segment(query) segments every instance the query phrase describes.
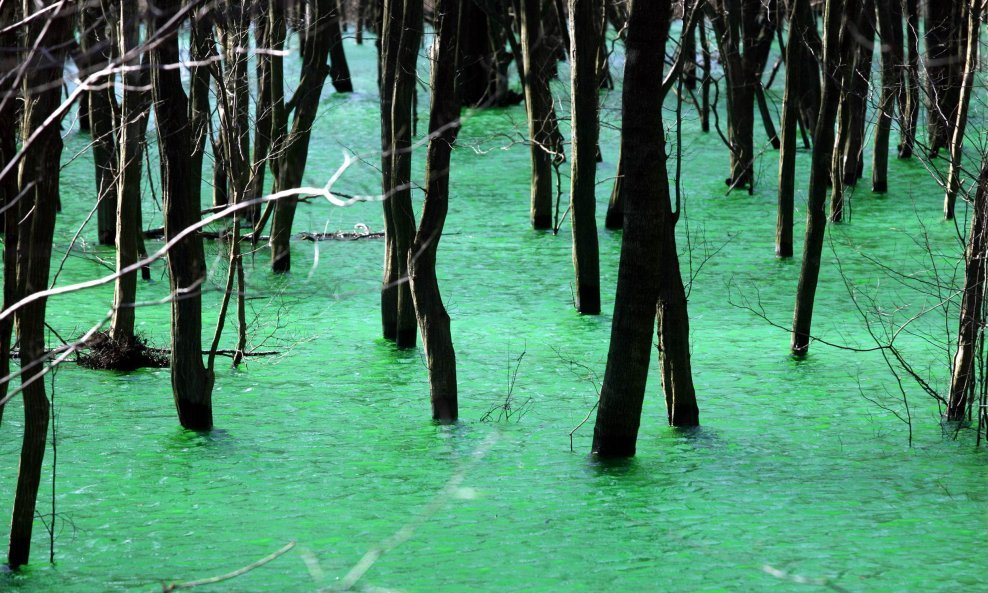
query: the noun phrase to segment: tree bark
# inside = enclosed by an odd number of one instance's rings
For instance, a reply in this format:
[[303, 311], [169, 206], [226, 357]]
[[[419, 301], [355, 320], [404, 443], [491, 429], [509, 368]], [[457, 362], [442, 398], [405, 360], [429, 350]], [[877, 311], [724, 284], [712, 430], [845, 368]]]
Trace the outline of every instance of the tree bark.
[[[23, 199], [18, 199], [19, 189], [17, 175], [12, 171], [0, 179], [0, 208], [5, 209], [0, 216], [4, 235], [3, 256], [3, 309], [7, 309], [20, 299], [16, 274], [17, 266], [16, 257], [20, 222], [23, 217]], [[6, 163], [11, 161], [17, 152], [17, 135], [19, 131], [17, 89], [15, 83], [15, 71], [20, 65], [21, 52], [13, 49], [0, 63], [0, 162]], [[17, 48], [19, 32], [14, 26], [20, 19], [20, 8], [13, 2], [0, 3], [0, 47]], [[10, 373], [10, 358], [14, 324], [12, 317], [0, 320], [0, 377], [7, 377]], [[0, 381], [0, 402], [6, 398], [9, 388], [9, 381]], [[0, 423], [3, 416], [4, 404], [0, 404]]]
[[681, 364], [690, 353], [680, 349], [688, 331], [682, 283], [679, 274], [673, 229], [676, 216], [671, 207], [666, 166], [665, 144], [661, 110], [655, 104], [655, 98], [661, 95], [661, 72], [668, 27], [671, 16], [671, 3], [633, 0], [627, 34], [627, 54], [623, 100], [622, 149], [625, 167], [625, 217], [617, 290], [608, 359], [596, 420], [592, 450], [600, 457], [627, 457], [635, 454], [657, 311], [664, 317], [659, 341], [669, 349], [662, 354], [663, 386], [671, 403], [670, 420], [679, 425], [696, 424], [695, 403], [687, 397], [692, 391], [688, 365]]
[[808, 352], [815, 294], [818, 281], [827, 219], [826, 210], [826, 195], [829, 183], [834, 145], [834, 128], [841, 82], [853, 56], [853, 43], [850, 35], [841, 36], [841, 30], [847, 26], [844, 14], [845, 0], [827, 0], [825, 5], [823, 51], [824, 85], [821, 96], [821, 108], [813, 135], [813, 144], [807, 208], [807, 221], [804, 244], [804, 253], [796, 295], [791, 342], [792, 355], [803, 356]]
[[[62, 74], [70, 33], [68, 10], [55, 1], [24, 0], [24, 15], [28, 17], [27, 38], [33, 41], [33, 48], [27, 56], [22, 91], [25, 101], [22, 129], [24, 140], [37, 131], [42, 130], [22, 158], [19, 174], [23, 200], [27, 203], [20, 224], [17, 251], [17, 281], [24, 296], [46, 290], [48, 281], [59, 186], [60, 159], [63, 147], [59, 120], [46, 123], [60, 103]], [[46, 445], [50, 406], [42, 376], [45, 360], [45, 327], [46, 297], [21, 307], [16, 314], [20, 344], [22, 393], [24, 404], [24, 431], [12, 515], [7, 564], [16, 569], [29, 561], [31, 537]]]
[[576, 293], [576, 308], [581, 314], [600, 314], [600, 283], [598, 237], [595, 219], [596, 199], [596, 152], [598, 136], [598, 89], [597, 56], [599, 44], [600, 5], [594, 0], [569, 0], [569, 13], [572, 31], [571, 54], [572, 119], [571, 212]]
[[[180, 6], [179, 0], [158, 0], [159, 11], [154, 18], [154, 34], [159, 35], [159, 43], [151, 49], [151, 82], [160, 155], [165, 234], [166, 242], [174, 241], [177, 234], [200, 220], [201, 173], [194, 170], [191, 158], [194, 140], [189, 119], [189, 101], [181, 83], [180, 71], [176, 68], [164, 68], [180, 62], [177, 34], [178, 22], [172, 22]], [[177, 241], [167, 254], [171, 295], [171, 349], [170, 360], [173, 394], [181, 426], [194, 430], [209, 430], [213, 425], [211, 395], [214, 378], [202, 363], [202, 335], [201, 286], [207, 276], [201, 234], [195, 232]]]
[[333, 8], [324, 33], [330, 37], [330, 76], [334, 89], [341, 93], [351, 93], [354, 89], [345, 53], [341, 28], [340, 9]]
[[461, 17], [459, 0], [438, 0], [435, 6], [436, 38], [432, 75], [429, 133], [430, 137], [426, 158], [426, 194], [420, 223], [408, 257], [409, 277], [418, 326], [421, 333], [429, 376], [432, 418], [441, 422], [454, 422], [458, 417], [456, 362], [450, 327], [450, 318], [444, 306], [436, 274], [436, 256], [448, 209], [450, 164], [452, 147], [460, 126], [458, 96], [456, 92], [457, 50]]

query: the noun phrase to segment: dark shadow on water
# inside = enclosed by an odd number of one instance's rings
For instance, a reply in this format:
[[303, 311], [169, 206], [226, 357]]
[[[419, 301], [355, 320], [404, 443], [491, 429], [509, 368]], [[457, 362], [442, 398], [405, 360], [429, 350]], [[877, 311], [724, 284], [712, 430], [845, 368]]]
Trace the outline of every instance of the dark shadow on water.
[[590, 462], [589, 467], [597, 476], [621, 477], [638, 475], [642, 468], [642, 466], [637, 457], [627, 458], [604, 458], [591, 454], [588, 458]]
[[233, 442], [233, 437], [227, 430], [216, 428], [209, 431], [197, 431], [176, 427], [175, 431], [165, 437], [163, 444], [163, 450], [167, 452], [177, 452], [186, 451], [193, 448], [208, 448], [225, 447]]

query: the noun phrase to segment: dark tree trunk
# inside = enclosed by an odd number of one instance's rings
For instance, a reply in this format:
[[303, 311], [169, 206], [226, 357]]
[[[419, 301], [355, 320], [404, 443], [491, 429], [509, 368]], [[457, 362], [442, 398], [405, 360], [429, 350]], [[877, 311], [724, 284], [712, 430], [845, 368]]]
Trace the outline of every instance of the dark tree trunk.
[[[19, 172], [23, 194], [20, 199], [26, 201], [18, 235], [17, 258], [17, 281], [24, 296], [46, 290], [48, 281], [59, 186], [59, 174], [62, 145], [59, 120], [45, 123], [60, 103], [62, 74], [70, 32], [69, 17], [60, 3], [24, 0], [24, 14], [33, 18], [27, 24], [27, 38], [33, 41], [33, 48], [27, 58], [22, 90], [25, 101], [22, 129], [24, 138], [41, 130], [23, 156]], [[14, 569], [28, 563], [50, 411], [43, 378], [45, 358], [45, 323], [46, 299], [42, 298], [22, 307], [16, 314], [20, 346], [22, 392], [24, 404], [24, 430], [12, 516], [7, 563]], [[54, 7], [59, 8], [44, 15], [40, 13]]]
[[853, 67], [845, 73], [842, 84], [838, 117], [838, 129], [835, 141], [832, 169], [832, 188], [830, 220], [837, 223], [843, 220], [846, 203], [847, 188], [856, 185], [859, 174], [863, 151], [864, 124], [867, 106], [866, 102], [871, 70], [874, 33], [874, 8], [870, 0], [863, 0], [856, 19], [848, 18], [842, 36], [848, 36], [853, 54]]
[[555, 62], [552, 57], [552, 49], [542, 27], [545, 18], [542, 10], [543, 0], [521, 0], [521, 41], [526, 76], [524, 82], [525, 97], [528, 120], [532, 172], [531, 179], [531, 223], [534, 229], [551, 229], [553, 197], [552, 160], [560, 157], [559, 146], [553, 135], [558, 133], [549, 82], [555, 70]]
[[809, 345], [814, 300], [818, 280], [827, 219], [826, 208], [826, 195], [830, 179], [832, 159], [834, 151], [834, 124], [836, 120], [841, 83], [853, 57], [853, 41], [850, 35], [840, 35], [851, 19], [844, 17], [845, 0], [827, 0], [825, 4], [823, 53], [824, 85], [821, 97], [821, 110], [814, 130], [809, 190], [807, 202], [807, 221], [804, 245], [804, 253], [797, 290], [791, 344], [792, 353], [797, 356], [806, 355]]
[[459, 103], [456, 92], [457, 50], [461, 17], [459, 0], [438, 0], [435, 6], [437, 39], [432, 73], [429, 139], [426, 160], [426, 194], [420, 223], [408, 259], [409, 276], [418, 324], [422, 337], [429, 377], [432, 413], [434, 419], [443, 422], [455, 421], [458, 415], [455, 349], [452, 341], [449, 316], [443, 304], [436, 273], [436, 256], [448, 209], [451, 148], [459, 128]]
[[[7, 309], [20, 299], [16, 274], [17, 264], [16, 259], [19, 230], [19, 222], [22, 218], [24, 200], [16, 200], [19, 192], [18, 179], [15, 170], [0, 178], [0, 207], [4, 210], [0, 217], [4, 234], [3, 251], [3, 310]], [[0, 60], [0, 163], [10, 163], [17, 152], [17, 134], [19, 130], [17, 90], [14, 84], [16, 68], [20, 66], [21, 53], [13, 49]], [[0, 3], [0, 47], [17, 48], [19, 31], [13, 25], [20, 20], [20, 8], [13, 2]], [[10, 358], [14, 324], [12, 316], [0, 320], [0, 377], [7, 377], [10, 373]], [[0, 402], [5, 401], [9, 388], [9, 381], [0, 381]], [[0, 403], [0, 422], [3, 416], [4, 404]]]
[[[116, 268], [118, 273], [134, 264], [143, 250], [141, 215], [142, 154], [150, 107], [149, 93], [145, 88], [150, 82], [149, 71], [135, 69], [122, 74], [125, 83], [120, 109], [117, 149], [118, 160], [116, 236], [117, 257]], [[113, 338], [119, 342], [132, 339], [135, 335], [135, 308], [137, 281], [137, 271], [120, 274], [115, 283], [113, 314], [110, 331]], [[126, 55], [138, 46], [141, 16], [131, 0], [119, 0], [116, 12], [116, 31], [113, 37], [121, 55]], [[133, 68], [140, 64], [141, 58], [136, 55], [125, 64]]]
[[935, 0], [926, 3], [927, 11], [925, 32], [927, 52], [926, 70], [927, 78], [929, 153], [934, 158], [941, 149], [947, 147], [952, 136], [953, 123], [956, 117], [959, 94], [959, 76], [963, 63], [963, 49], [966, 45], [963, 33], [962, 0]]
[[957, 346], [953, 364], [947, 414], [948, 420], [963, 421], [973, 401], [974, 380], [978, 341], [983, 337], [985, 315], [984, 306], [986, 277], [988, 279], [988, 155], [985, 156], [974, 200], [970, 230], [965, 255], [965, 279], [960, 310]]
[[956, 118], [953, 125], [952, 136], [950, 144], [950, 165], [946, 187], [944, 206], [945, 219], [949, 220], [953, 219], [957, 194], [960, 190], [960, 177], [962, 173], [961, 158], [975, 76], [978, 66], [978, 48], [983, 6], [983, 0], [974, 0], [972, 6], [966, 9], [967, 15], [967, 32], [965, 36], [967, 42], [965, 62], [960, 91]]
[[898, 0], [890, 2], [879, 0], [876, 5], [878, 19], [881, 54], [882, 90], [878, 109], [873, 160], [872, 181], [872, 191], [883, 193], [888, 190], [888, 169], [890, 133], [895, 113], [896, 102], [903, 103], [905, 88], [903, 82], [905, 63], [901, 5]]
[[709, 132], [710, 128], [710, 92], [712, 84], [712, 59], [705, 22], [705, 18], [700, 18], [698, 25], [698, 32], [701, 49], [701, 54], [703, 73], [701, 81], [701, 105], [700, 109], [701, 127], [701, 131], [705, 132]]
[[660, 343], [670, 350], [662, 356], [663, 386], [671, 402], [670, 417], [674, 424], [685, 425], [697, 423], [688, 365], [689, 351], [680, 349], [688, 338], [684, 295], [679, 274], [673, 229], [676, 217], [670, 202], [662, 115], [654, 100], [661, 95], [661, 76], [666, 38], [671, 12], [671, 3], [633, 0], [627, 35], [627, 57], [623, 101], [622, 146], [625, 168], [625, 218], [617, 291], [608, 359], [594, 431], [593, 452], [602, 457], [625, 457], [634, 455], [645, 389], [657, 310], [661, 316]]
[[415, 311], [408, 279], [408, 262], [415, 233], [415, 219], [411, 196], [411, 177], [413, 118], [412, 106], [414, 101], [416, 80], [416, 63], [421, 42], [423, 21], [423, 0], [405, 0], [401, 18], [401, 36], [398, 47], [391, 118], [392, 144], [392, 178], [393, 188], [389, 198], [394, 230], [394, 244], [398, 280], [396, 345], [400, 348], [410, 348], [415, 346], [417, 335]]
[[189, 100], [182, 86], [180, 72], [177, 68], [163, 68], [180, 63], [177, 23], [168, 24], [178, 12], [180, 0], [159, 0], [159, 11], [154, 17], [154, 34], [159, 35], [159, 42], [151, 51], [151, 82], [160, 155], [165, 234], [166, 242], [176, 241], [167, 254], [170, 284], [172, 321], [170, 362], [173, 393], [180, 423], [183, 427], [194, 430], [209, 430], [213, 425], [211, 398], [214, 377], [202, 363], [202, 335], [201, 286], [207, 277], [201, 236], [197, 231], [177, 240], [177, 235], [200, 220], [201, 172], [194, 169], [191, 155], [195, 139], [189, 117]]
[[623, 227], [624, 215], [623, 172], [624, 168], [623, 163], [623, 153], [619, 150], [615, 177], [609, 202], [605, 218], [605, 228], [612, 230], [621, 230]]
[[342, 35], [340, 14], [339, 10], [334, 8], [325, 26], [325, 34], [330, 37], [330, 76], [334, 89], [341, 93], [350, 93], [354, 90], [344, 48]]
[[[114, 128], [115, 94], [111, 77], [105, 80], [96, 81], [98, 85], [108, 85], [107, 88], [96, 89], [88, 93], [89, 122], [93, 140], [93, 157], [96, 173], [97, 201], [97, 231], [99, 245], [115, 245], [116, 191], [116, 148], [114, 138]], [[87, 55], [90, 70], [100, 70], [110, 63], [112, 55], [112, 46], [108, 33], [108, 23], [100, 5], [90, 5], [82, 10], [83, 50]]]
[[793, 233], [796, 145], [800, 98], [804, 91], [802, 84], [804, 77], [798, 74], [798, 70], [804, 66], [800, 59], [806, 57], [801, 44], [807, 30], [813, 23], [803, 20], [809, 11], [809, 0], [793, 0], [789, 20], [788, 42], [786, 48], [786, 74], [781, 127], [782, 132], [780, 156], [778, 197], [778, 208], [775, 251], [778, 257], [788, 258], [793, 256]]
[[902, 117], [898, 155], [899, 159], [908, 159], [912, 156], [915, 143], [917, 126], [921, 100], [920, 91], [919, 15], [918, 0], [901, 0], [905, 12], [906, 22], [906, 36], [907, 60], [904, 78], [906, 93], [900, 97], [900, 105]]
[[595, 218], [596, 202], [596, 152], [598, 136], [598, 93], [597, 56], [599, 41], [600, 6], [596, 0], [569, 0], [569, 12], [573, 36], [571, 44], [572, 52], [572, 117], [571, 212], [576, 292], [576, 308], [581, 314], [600, 314], [600, 283], [598, 242]]
[[384, 0], [379, 39], [379, 71], [382, 161], [382, 187], [385, 236], [384, 270], [381, 292], [381, 309], [383, 336], [386, 340], [396, 341], [398, 332], [398, 297], [400, 278], [392, 196], [394, 192], [393, 171], [393, 109], [397, 58], [400, 44], [404, 0]]
[[[312, 126], [316, 117], [320, 98], [329, 70], [327, 63], [332, 37], [323, 31], [326, 26], [338, 26], [338, 22], [332, 21], [327, 18], [334, 5], [333, 0], [310, 0], [307, 5], [310, 12], [306, 19], [306, 29], [302, 38], [302, 75], [293, 99], [295, 106], [291, 130], [279, 147], [281, 154], [277, 170], [277, 188], [282, 191], [301, 186], [306, 163]], [[293, 222], [298, 200], [297, 195], [278, 199], [274, 207], [270, 239], [272, 271], [276, 273], [288, 273], [291, 268], [290, 240]]]

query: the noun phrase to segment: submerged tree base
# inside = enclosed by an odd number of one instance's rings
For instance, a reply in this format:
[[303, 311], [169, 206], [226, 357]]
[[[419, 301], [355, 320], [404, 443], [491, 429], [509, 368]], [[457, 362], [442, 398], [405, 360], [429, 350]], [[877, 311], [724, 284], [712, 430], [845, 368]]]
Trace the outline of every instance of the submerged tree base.
[[130, 337], [123, 340], [117, 340], [112, 337], [109, 332], [99, 332], [85, 343], [85, 352], [79, 355], [78, 363], [85, 368], [100, 370], [107, 370], [130, 371], [142, 368], [167, 368], [169, 364], [168, 355], [161, 350], [149, 347], [145, 339], [139, 336]]

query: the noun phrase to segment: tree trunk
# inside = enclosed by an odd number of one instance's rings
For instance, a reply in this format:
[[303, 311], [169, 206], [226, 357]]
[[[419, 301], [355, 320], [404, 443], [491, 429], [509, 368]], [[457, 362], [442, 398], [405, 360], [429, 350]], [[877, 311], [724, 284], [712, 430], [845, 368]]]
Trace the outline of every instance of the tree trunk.
[[612, 230], [619, 230], [623, 229], [624, 213], [623, 174], [624, 167], [623, 164], [623, 154], [619, 149], [615, 177], [609, 202], [605, 218], [605, 228]]
[[[117, 256], [116, 267], [118, 273], [136, 262], [142, 250], [141, 208], [142, 156], [150, 106], [148, 93], [144, 88], [151, 81], [147, 70], [135, 69], [122, 74], [125, 83], [120, 108], [120, 119], [117, 155], [118, 159], [116, 237]], [[115, 282], [113, 315], [110, 330], [111, 336], [119, 342], [132, 339], [135, 335], [135, 310], [137, 275], [136, 271], [120, 275]], [[117, 7], [115, 41], [121, 55], [126, 55], [138, 46], [141, 16], [131, 0], [119, 0]], [[141, 63], [140, 56], [135, 56], [124, 64], [133, 68]]]
[[905, 12], [906, 22], [906, 37], [907, 57], [906, 68], [904, 74], [904, 84], [906, 88], [906, 93], [900, 97], [900, 106], [902, 114], [902, 120], [898, 153], [899, 159], [909, 159], [912, 155], [915, 142], [918, 118], [920, 107], [920, 85], [919, 18], [918, 0], [901, 0]]
[[521, 0], [521, 39], [525, 74], [524, 87], [529, 129], [530, 152], [532, 169], [531, 184], [531, 223], [534, 229], [551, 229], [553, 197], [552, 160], [558, 156], [557, 145], [553, 138], [555, 119], [553, 103], [549, 87], [549, 81], [555, 68], [549, 44], [542, 27], [543, 21], [542, 0]]
[[409, 277], [418, 326], [421, 333], [429, 376], [431, 403], [433, 419], [443, 422], [454, 422], [458, 416], [456, 368], [455, 352], [450, 331], [450, 318], [443, 304], [436, 273], [436, 256], [448, 209], [450, 158], [453, 144], [460, 126], [459, 117], [460, 107], [456, 91], [457, 49], [461, 17], [459, 0], [438, 0], [435, 6], [436, 37], [432, 76], [429, 132], [430, 136], [426, 159], [426, 194], [420, 223], [408, 257]]
[[393, 129], [393, 112], [396, 66], [400, 42], [404, 0], [383, 0], [381, 32], [378, 38], [379, 48], [379, 74], [382, 162], [382, 187], [385, 236], [384, 270], [381, 292], [381, 309], [383, 336], [387, 340], [396, 341], [398, 332], [398, 291], [400, 279], [392, 197], [394, 192], [393, 171], [394, 138]]
[[625, 167], [625, 216], [620, 265], [608, 360], [597, 413], [592, 451], [602, 457], [626, 457], [634, 455], [652, 347], [652, 338], [658, 306], [664, 321], [659, 340], [671, 350], [662, 354], [663, 386], [673, 403], [669, 417], [678, 425], [695, 424], [695, 405], [687, 396], [692, 393], [688, 364], [681, 364], [690, 352], [679, 350], [689, 330], [685, 323], [685, 299], [680, 299], [682, 284], [676, 261], [675, 237], [672, 231], [676, 216], [671, 207], [666, 166], [665, 144], [661, 110], [655, 107], [655, 98], [661, 95], [661, 72], [671, 8], [671, 3], [633, 0], [626, 41], [627, 55], [623, 100], [622, 149]]
[[961, 161], [964, 138], [966, 130], [969, 107], [974, 84], [974, 79], [978, 66], [978, 49], [981, 20], [983, 8], [983, 0], [974, 0], [973, 4], [967, 10], [967, 32], [966, 36], [967, 43], [965, 64], [956, 118], [953, 128], [953, 135], [950, 145], [950, 163], [944, 203], [944, 211], [945, 219], [950, 220], [954, 218], [954, 213], [956, 198], [961, 186], [960, 177], [962, 170]]
[[[48, 281], [59, 186], [60, 159], [63, 147], [59, 120], [45, 123], [60, 103], [62, 74], [70, 32], [69, 17], [60, 3], [24, 0], [24, 14], [29, 18], [26, 37], [34, 42], [27, 58], [22, 90], [25, 101], [22, 131], [24, 139], [39, 130], [43, 130], [22, 157], [19, 175], [23, 194], [20, 199], [26, 201], [25, 216], [20, 221], [17, 252], [17, 280], [24, 296], [46, 290]], [[7, 563], [14, 569], [28, 563], [49, 420], [49, 404], [43, 378], [45, 358], [45, 321], [46, 299], [42, 298], [22, 307], [16, 314], [20, 345], [22, 394], [24, 402], [24, 432], [12, 516]], [[53, 7], [59, 8], [47, 14], [42, 13]]]
[[835, 141], [832, 168], [832, 188], [830, 221], [841, 222], [844, 216], [846, 188], [856, 185], [863, 148], [863, 128], [867, 106], [866, 102], [871, 69], [874, 32], [872, 21], [874, 9], [869, 0], [862, 0], [860, 10], [856, 10], [856, 18], [847, 17], [848, 27], [843, 30], [842, 37], [849, 37], [847, 43], [851, 44], [853, 66], [845, 72], [842, 80], [838, 120], [838, 129]]
[[408, 262], [415, 233], [415, 219], [411, 196], [411, 176], [413, 121], [412, 107], [415, 94], [417, 57], [421, 43], [423, 20], [423, 0], [405, 0], [401, 23], [401, 36], [398, 47], [391, 129], [393, 135], [392, 144], [392, 175], [393, 191], [388, 199], [394, 219], [394, 243], [398, 277], [396, 346], [400, 348], [410, 348], [415, 346], [417, 337], [415, 311], [408, 279]]
[[346, 57], [341, 30], [340, 12], [338, 8], [333, 8], [330, 17], [325, 25], [325, 35], [330, 36], [330, 76], [334, 89], [341, 93], [353, 93], [353, 85]]
[[[281, 191], [301, 186], [306, 163], [312, 126], [316, 117], [320, 98], [329, 70], [327, 63], [332, 37], [324, 33], [323, 27], [327, 26], [327, 16], [333, 8], [334, 0], [310, 0], [307, 4], [310, 12], [306, 19], [306, 30], [302, 38], [302, 75], [293, 100], [295, 107], [291, 130], [280, 148], [281, 155], [278, 167], [277, 187]], [[298, 196], [290, 196], [278, 200], [274, 205], [270, 239], [272, 272], [287, 273], [291, 268], [290, 240]]]
[[953, 364], [947, 414], [947, 420], [960, 421], [964, 420], [973, 401], [974, 381], [978, 341], [983, 338], [985, 317], [984, 305], [986, 276], [988, 276], [988, 155], [985, 155], [974, 201], [970, 228], [965, 255], [965, 279], [960, 310], [957, 348]]
[[[3, 309], [7, 309], [20, 299], [16, 274], [17, 265], [16, 259], [20, 220], [24, 217], [22, 207], [25, 201], [16, 199], [19, 193], [18, 179], [16, 173], [12, 171], [0, 179], [0, 218], [4, 235], [3, 250]], [[0, 162], [9, 163], [17, 152], [17, 134], [19, 130], [17, 90], [15, 86], [15, 72], [20, 63], [21, 54], [15, 50], [10, 53], [6, 59], [0, 62]], [[17, 48], [19, 32], [15, 25], [20, 19], [20, 8], [13, 2], [0, 3], [0, 47]], [[0, 377], [7, 377], [10, 373], [10, 358], [14, 324], [11, 316], [0, 321]], [[0, 402], [6, 398], [9, 388], [9, 381], [0, 381]], [[0, 404], [0, 422], [3, 416], [4, 404]]]
[[853, 43], [850, 35], [841, 35], [841, 31], [852, 20], [844, 16], [845, 0], [827, 0], [825, 7], [823, 48], [824, 86], [821, 96], [821, 109], [814, 132], [807, 209], [807, 221], [804, 244], [804, 253], [797, 290], [791, 344], [792, 355], [803, 356], [808, 352], [816, 287], [818, 280], [827, 219], [826, 210], [826, 195], [830, 177], [834, 142], [834, 125], [837, 113], [841, 82], [853, 56]]
[[806, 54], [800, 50], [801, 40], [810, 24], [802, 19], [808, 11], [803, 9], [805, 4], [808, 9], [809, 0], [792, 0], [792, 8], [789, 20], [788, 40], [785, 57], [786, 65], [786, 74], [781, 127], [781, 143], [779, 173], [778, 208], [775, 251], [778, 257], [788, 258], [793, 256], [793, 233], [796, 145], [796, 136], [798, 125], [800, 97], [804, 90], [801, 84], [804, 78], [796, 73], [804, 65], [798, 60]]
[[571, 44], [572, 52], [572, 116], [571, 213], [576, 293], [576, 308], [581, 314], [600, 314], [600, 283], [598, 242], [595, 218], [596, 200], [596, 151], [598, 136], [598, 93], [597, 56], [599, 41], [600, 6], [596, 0], [569, 0], [569, 12], [573, 36]]
[[947, 147], [952, 136], [953, 126], [956, 117], [959, 94], [959, 66], [962, 68], [965, 43], [963, 34], [964, 28], [961, 15], [963, 2], [959, 0], [938, 0], [927, 2], [927, 13], [925, 33], [927, 50], [927, 58], [926, 69], [927, 75], [929, 154], [934, 158], [941, 148]]
[[896, 101], [903, 102], [905, 89], [903, 82], [905, 63], [903, 47], [902, 16], [901, 5], [898, 0], [890, 2], [878, 0], [876, 4], [881, 44], [881, 58], [882, 86], [876, 124], [872, 178], [872, 191], [881, 193], [888, 192], [888, 166], [890, 139], [890, 133], [894, 116]]
[[[194, 139], [190, 132], [189, 101], [183, 88], [179, 69], [164, 67], [180, 63], [177, 22], [168, 27], [169, 21], [177, 14], [180, 0], [160, 0], [154, 22], [159, 41], [151, 50], [151, 82], [160, 155], [165, 236], [167, 242], [175, 240], [177, 234], [200, 220], [201, 172], [194, 170], [191, 158]], [[177, 241], [167, 253], [170, 286], [172, 322], [170, 363], [173, 393], [180, 423], [187, 429], [208, 431], [212, 426], [211, 394], [214, 378], [202, 363], [202, 335], [201, 286], [207, 277], [201, 236], [197, 231]]]
[[[95, 89], [88, 94], [89, 122], [93, 140], [93, 157], [96, 171], [98, 244], [103, 245], [115, 245], [116, 191], [116, 150], [113, 131], [114, 127], [115, 95], [112, 74], [108, 79], [99, 81], [100, 85], [107, 84], [106, 88]], [[112, 46], [108, 33], [108, 24], [102, 9], [99, 5], [91, 5], [82, 9], [83, 51], [87, 53], [92, 71], [104, 68], [111, 60]]]

